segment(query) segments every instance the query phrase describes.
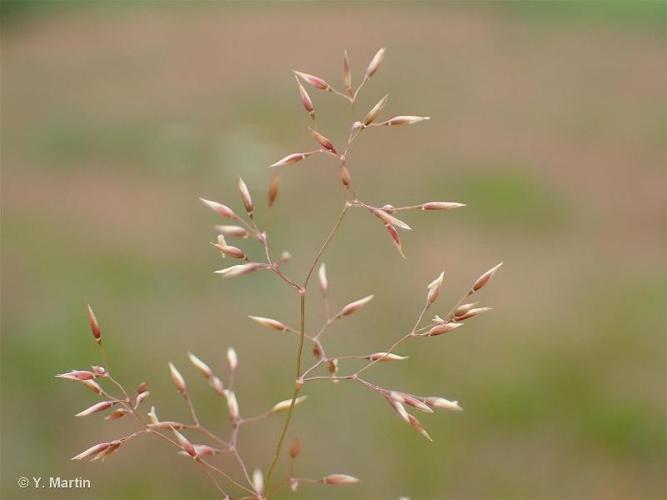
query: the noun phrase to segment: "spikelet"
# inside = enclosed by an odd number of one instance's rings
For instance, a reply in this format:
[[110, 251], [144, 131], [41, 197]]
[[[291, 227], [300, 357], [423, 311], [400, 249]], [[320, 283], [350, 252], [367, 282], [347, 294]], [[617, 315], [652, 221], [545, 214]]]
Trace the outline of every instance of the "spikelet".
[[374, 295], [368, 295], [368, 296], [348, 304], [341, 309], [339, 316], [344, 317], [352, 314], [356, 312], [365, 306], [369, 302], [374, 298]]
[[[287, 399], [289, 400], [284, 400], [277, 403], [270, 409], [270, 413], [278, 413], [283, 412], [289, 409], [292, 403], [292, 399]], [[307, 397], [306, 395], [297, 397], [294, 401], [294, 407], [304, 401]]]
[[305, 73], [299, 71], [293, 70], [294, 74], [307, 83], [315, 88], [319, 90], [330, 90], [331, 88], [329, 84], [324, 80], [316, 76]]
[[187, 393], [187, 389], [186, 384], [184, 379], [180, 373], [173, 364], [174, 363], [169, 362], [168, 364], [170, 372], [170, 376], [179, 394], [184, 395]]
[[91, 306], [87, 304], [88, 316], [88, 320], [90, 329], [95, 340], [100, 345], [102, 341], [101, 334], [101, 329]]
[[375, 74], [383, 60], [385, 52], [385, 48], [379, 49], [370, 62], [366, 70], [366, 78], [370, 78]]
[[481, 275], [474, 283], [472, 287], [472, 292], [476, 292], [485, 286], [492, 278], [497, 271], [503, 264], [502, 262], [492, 268]]
[[267, 328], [279, 331], [283, 331], [287, 330], [287, 326], [280, 321], [269, 318], [254, 316], [250, 315], [249, 318], [261, 325]]

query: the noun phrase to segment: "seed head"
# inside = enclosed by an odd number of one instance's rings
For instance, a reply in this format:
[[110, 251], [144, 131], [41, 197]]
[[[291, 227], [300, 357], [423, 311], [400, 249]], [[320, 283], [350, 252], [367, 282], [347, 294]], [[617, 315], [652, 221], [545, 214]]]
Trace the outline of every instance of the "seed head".
[[483, 274], [477, 279], [473, 285], [472, 290], [474, 293], [482, 288], [489, 282], [496, 272], [504, 263], [501, 262]]
[[278, 167], [292, 164], [300, 161], [312, 155], [312, 151], [307, 153], [296, 153], [290, 154], [271, 165], [268, 167], [271, 168]]
[[193, 444], [194, 449], [197, 453], [197, 456], [212, 456], [219, 453], [220, 450], [204, 444]]
[[455, 315], [455, 321], [462, 321], [487, 312], [493, 309], [490, 307], [481, 307], [479, 308], [473, 308], [468, 311], [464, 313], [459, 315]]
[[373, 214], [387, 224], [390, 224], [401, 229], [408, 230], [412, 229], [408, 224], [397, 218], [380, 209], [374, 209], [372, 212]]
[[292, 441], [289, 451], [289, 454], [292, 459], [296, 458], [299, 456], [301, 449], [301, 444], [299, 439], [295, 437]]
[[173, 364], [174, 363], [169, 362], [168, 364], [171, 378], [179, 394], [184, 395], [187, 393], [187, 389], [186, 384], [184, 379], [180, 373]]
[[408, 415], [409, 424], [423, 436], [428, 440], [433, 443], [433, 440], [425, 429], [423, 425], [417, 418], [412, 415]]
[[[289, 409], [292, 403], [292, 399], [287, 399], [289, 400], [284, 400], [277, 403], [271, 408], [270, 413], [278, 413], [283, 412]], [[297, 397], [294, 401], [294, 407], [304, 401], [308, 397], [304, 395], [304, 396]]]
[[380, 125], [391, 126], [397, 126], [410, 125], [418, 123], [423, 121], [430, 120], [430, 117], [410, 116], [395, 116], [384, 122]]
[[421, 205], [420, 209], [425, 211], [436, 210], [449, 210], [457, 208], [465, 207], [467, 205], [463, 203], [453, 202], [428, 202]]
[[199, 199], [212, 210], [222, 217], [225, 218], [236, 218], [236, 216], [230, 208], [223, 204], [213, 201], [202, 198]]
[[100, 345], [102, 341], [101, 335], [101, 331], [100, 327], [93, 310], [91, 306], [87, 304], [88, 316], [88, 320], [90, 329], [95, 340]]
[[269, 318], [254, 316], [249, 316], [249, 318], [263, 326], [267, 328], [273, 329], [279, 331], [283, 331], [287, 330], [287, 326], [280, 321]]
[[427, 404], [433, 408], [442, 409], [453, 411], [461, 411], [463, 410], [459, 405], [457, 401], [451, 401], [441, 397], [428, 397], [423, 401]]
[[279, 192], [279, 188], [280, 180], [279, 174], [275, 174], [272, 178], [270, 182], [268, 194], [268, 201], [269, 207], [272, 207], [276, 200]]
[[298, 77], [295, 74], [295, 78], [297, 83], [301, 101], [306, 112], [314, 119], [315, 115], [314, 110], [314, 105], [309, 95], [306, 90], [301, 83]]
[[435, 326], [428, 331], [427, 336], [436, 336], [450, 332], [457, 328], [463, 326], [463, 323], [453, 322], [448, 322], [446, 323], [442, 323]]
[[328, 90], [332, 87], [324, 80], [316, 76], [312, 75], [302, 72], [293, 70], [293, 72], [300, 78], [307, 83], [312, 86], [319, 90]]
[[356, 312], [365, 306], [369, 302], [374, 298], [374, 295], [369, 295], [365, 297], [356, 301], [350, 303], [343, 307], [339, 315], [341, 317], [347, 316], [352, 314]]
[[185, 424], [179, 422], [171, 421], [161, 421], [148, 424], [148, 427], [152, 429], [181, 429], [185, 428]]
[[389, 95], [387, 94], [371, 109], [363, 120], [363, 124], [366, 126], [370, 125], [374, 121], [385, 106], [388, 100]]
[[264, 481], [262, 471], [259, 469], [255, 469], [253, 473], [252, 480], [255, 491], [260, 497], [263, 495], [264, 487]]
[[318, 271], [319, 285], [321, 291], [324, 296], [327, 296], [329, 288], [325, 264], [321, 263]]
[[94, 393], [99, 395], [102, 394], [102, 389], [98, 383], [93, 380], [82, 380], [81, 383], [83, 384], [94, 392]]
[[237, 421], [240, 415], [238, 402], [234, 392], [227, 389], [226, 393], [226, 397], [229, 415], [232, 421]]
[[217, 393], [224, 396], [225, 394], [224, 386], [222, 382], [218, 377], [214, 376], [212, 376], [209, 380], [210, 384]]
[[235, 371], [238, 367], [238, 357], [236, 351], [231, 347], [229, 347], [227, 351], [227, 358], [229, 366], [231, 371]]
[[219, 241], [224, 239], [223, 235], [218, 235], [219, 243], [211, 245], [215, 246], [220, 251], [223, 257], [227, 256], [238, 259], [245, 259], [246, 255], [244, 251], [237, 247], [225, 244], [224, 240], [222, 244]]
[[320, 480], [323, 484], [334, 485], [341, 485], [358, 483], [360, 480], [357, 478], [349, 475], [341, 474], [332, 474], [324, 477]]
[[232, 225], [216, 225], [215, 229], [225, 236], [230, 236], [242, 238], [247, 238], [249, 235], [248, 231], [244, 228], [240, 226]]
[[150, 392], [149, 391], [145, 391], [140, 393], [139, 393], [135, 399], [134, 408], [138, 408], [141, 403], [146, 399], [147, 399], [150, 394]]
[[91, 380], [95, 378], [95, 374], [93, 372], [81, 370], [73, 370], [66, 373], [56, 375], [56, 378], [60, 378], [79, 381]]
[[351, 183], [351, 177], [350, 173], [348, 169], [345, 165], [341, 165], [340, 170], [340, 175], [342, 183], [343, 184], [345, 188], [349, 188]]
[[366, 356], [365, 355], [364, 359], [381, 362], [390, 361], [398, 361], [408, 359], [408, 356], [402, 356], [391, 353], [385, 352], [377, 352]]
[[344, 51], [343, 70], [343, 81], [344, 87], [348, 95], [351, 97], [353, 96], [352, 85], [352, 77], [351, 72], [347, 50]]
[[117, 409], [116, 409], [107, 416], [106, 415], [105, 420], [116, 420], [121, 418], [130, 412], [127, 409], [123, 408], [119, 408]]
[[193, 458], [195, 458], [198, 456], [196, 450], [192, 444], [188, 439], [175, 429], [171, 429], [176, 438], [178, 443], [185, 452]]
[[325, 149], [335, 154], [337, 154], [336, 148], [330, 140], [326, 137], [317, 131], [309, 127], [310, 132], [317, 142]]
[[210, 367], [195, 355], [189, 352], [188, 355], [189, 358], [194, 367], [199, 371], [204, 378], [209, 379], [213, 377], [213, 373]]
[[247, 213], [252, 219], [254, 211], [254, 205], [250, 193], [246, 184], [240, 176], [238, 182], [238, 187], [241, 194], [243, 203]]
[[338, 360], [336, 359], [331, 359], [327, 361], [327, 368], [328, 372], [332, 375], [336, 374], [338, 370]]
[[434, 303], [437, 299], [440, 293], [442, 287], [444, 276], [444, 270], [435, 280], [428, 285], [427, 303], [430, 305]]
[[475, 307], [478, 303], [479, 302], [476, 302], [472, 303], [462, 304], [455, 309], [454, 314], [455, 317], [464, 315], [466, 313], [471, 309]]
[[407, 258], [406, 257], [402, 249], [402, 246], [399, 234], [393, 225], [386, 223], [385, 227], [394, 245], [403, 259]]
[[115, 404], [113, 401], [103, 401], [93, 405], [86, 409], [80, 412], [75, 415], [77, 417], [81, 417], [91, 415], [91, 414], [107, 410], [108, 409]]
[[241, 276], [247, 274], [254, 272], [260, 269], [265, 267], [265, 265], [258, 263], [246, 263], [232, 266], [219, 270], [215, 271], [216, 274], [221, 274], [225, 278]]
[[369, 78], [373, 76], [376, 72], [383, 60], [385, 52], [385, 48], [381, 48], [374, 56], [368, 66], [366, 70], [366, 77]]
[[94, 365], [92, 365], [91, 368], [96, 377], [106, 377], [108, 376], [108, 372], [105, 367]]
[[95, 445], [87, 449], [81, 453], [71, 458], [71, 460], [82, 460], [86, 458], [93, 457], [104, 451], [110, 447], [111, 443], [107, 442], [103, 442]]

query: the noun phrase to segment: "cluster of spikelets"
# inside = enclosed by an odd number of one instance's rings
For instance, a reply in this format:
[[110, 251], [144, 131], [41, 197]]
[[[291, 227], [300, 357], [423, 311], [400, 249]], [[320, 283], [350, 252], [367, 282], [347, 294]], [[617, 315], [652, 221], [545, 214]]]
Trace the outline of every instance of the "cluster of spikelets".
[[[343, 90], [339, 91], [322, 78], [299, 71], [294, 72], [302, 105], [312, 121], [309, 131], [319, 146], [314, 150], [289, 154], [269, 167], [274, 168], [292, 165], [318, 153], [335, 158], [344, 191], [344, 204], [338, 219], [310, 264], [305, 279], [298, 281], [288, 276], [283, 269], [292, 256], [283, 251], [277, 259], [273, 257], [267, 232], [259, 227], [255, 215], [255, 204], [246, 183], [239, 177], [238, 186], [245, 216], [239, 215], [227, 205], [206, 199], [201, 201], [229, 224], [217, 226], [217, 241], [212, 243], [222, 256], [240, 262], [215, 272], [228, 278], [263, 270], [274, 273], [301, 297], [300, 324], [294, 328], [281, 320], [254, 315], [249, 318], [266, 329], [297, 335], [298, 342], [295, 384], [292, 396], [253, 416], [241, 414], [234, 384], [239, 364], [234, 348], [228, 348], [225, 383], [204, 361], [190, 352], [189, 361], [217, 395], [224, 399], [228, 409], [229, 435], [224, 438], [201, 423], [189, 394], [186, 381], [174, 364], [168, 363], [170, 376], [178, 393], [188, 406], [191, 422], [159, 419], [154, 406], [144, 413], [141, 404], [149, 398], [148, 384], [142, 382], [132, 394], [111, 375], [103, 346], [100, 326], [92, 309], [88, 308], [89, 325], [107, 367], [92, 366], [90, 370], [74, 370], [57, 376], [83, 384], [103, 399], [75, 416], [82, 417], [107, 411], [106, 420], [115, 420], [130, 415], [139, 423], [139, 430], [114, 440], [99, 443], [75, 456], [73, 460], [102, 460], [118, 450], [124, 443], [141, 435], [155, 435], [172, 444], [178, 454], [191, 458], [206, 474], [224, 498], [231, 498], [231, 491], [239, 498], [267, 499], [273, 473], [282, 451], [294, 408], [307, 398], [300, 392], [306, 383], [317, 381], [352, 381], [385, 398], [389, 405], [402, 420], [427, 439], [431, 439], [423, 424], [409, 411], [432, 413], [437, 409], [461, 411], [459, 402], [438, 396], [422, 396], [374, 384], [361, 374], [378, 363], [403, 361], [408, 358], [394, 352], [403, 344], [412, 339], [438, 336], [462, 327], [467, 320], [491, 310], [470, 298], [487, 285], [501, 264], [483, 273], [448, 311], [429, 320], [424, 319], [440, 296], [444, 281], [444, 271], [428, 285], [423, 307], [411, 329], [383, 351], [357, 355], [329, 355], [324, 348], [323, 336], [333, 324], [363, 309], [375, 296], [370, 295], [346, 304], [332, 313], [326, 268], [321, 259], [347, 214], [354, 207], [371, 213], [383, 225], [401, 256], [405, 258], [398, 230], [411, 230], [410, 226], [394, 214], [401, 212], [420, 211], [445, 211], [466, 206], [462, 203], [438, 201], [395, 207], [389, 204], [377, 206], [361, 201], [354, 190], [348, 165], [352, 144], [363, 131], [372, 127], [411, 125], [430, 119], [422, 116], [401, 115], [378, 121], [389, 97], [385, 95], [361, 120], [353, 122], [345, 147], [338, 147], [316, 127], [315, 105], [304, 85], [340, 96], [353, 106], [361, 89], [375, 75], [386, 53], [382, 48], [373, 57], [356, 89], [353, 88], [349, 60], [345, 52], [343, 68]], [[238, 447], [238, 436], [243, 427], [281, 413], [287, 415], [270, 464], [265, 475], [260, 468], [251, 473]], [[295, 461], [301, 450], [300, 440], [294, 439], [289, 449], [289, 466], [285, 483], [294, 491], [303, 483], [338, 485], [356, 483], [359, 479], [346, 474], [330, 474], [318, 479], [295, 476]], [[305, 299], [311, 277], [316, 274], [327, 317], [318, 330], [309, 333], [305, 328]], [[239, 243], [230, 244], [228, 240], [256, 242], [262, 258], [251, 259]], [[268, 208], [276, 202], [279, 189], [279, 173], [271, 179], [268, 191]], [[306, 368], [301, 367], [305, 342], [311, 343], [314, 362]], [[233, 467], [215, 462], [216, 455], [230, 456]], [[342, 371], [341, 366], [350, 363], [362, 364], [355, 370]]]

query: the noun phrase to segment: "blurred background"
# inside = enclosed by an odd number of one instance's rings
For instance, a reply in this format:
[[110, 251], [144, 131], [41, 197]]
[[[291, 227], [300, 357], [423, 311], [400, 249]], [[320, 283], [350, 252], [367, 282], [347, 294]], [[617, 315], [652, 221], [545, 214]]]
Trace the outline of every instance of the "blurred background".
[[[461, 401], [465, 412], [419, 415], [436, 443], [430, 444], [399, 420], [382, 398], [350, 383], [305, 386], [309, 399], [297, 410], [292, 433], [304, 442], [298, 474], [315, 477], [335, 472], [357, 475], [363, 482], [346, 488], [302, 487], [296, 498], [665, 498], [665, 14], [663, 2], [318, 3], [2, 2], [2, 498], [213, 498], [214, 492], [200, 471], [160, 442], [147, 438], [130, 443], [104, 463], [73, 463], [68, 459], [92, 444], [130, 431], [134, 423], [72, 416], [96, 400], [84, 387], [54, 379], [53, 374], [101, 362], [86, 323], [85, 303], [92, 303], [101, 322], [114, 373], [130, 388], [146, 380], [162, 418], [187, 419], [186, 409], [170, 383], [166, 363], [173, 360], [189, 381], [197, 407], [212, 428], [226, 432], [226, 409], [187, 363], [186, 351], [194, 351], [226, 379], [224, 352], [232, 344], [241, 358], [238, 391], [242, 414], [255, 414], [290, 395], [296, 339], [252, 325], [246, 315], [270, 316], [297, 325], [298, 301], [290, 289], [266, 273], [226, 281], [211, 272], [227, 265], [210, 246], [218, 219], [196, 200], [199, 195], [242, 209], [235, 185], [241, 174], [258, 202], [258, 222], [268, 227], [275, 251], [288, 250], [295, 256], [284, 271], [299, 278], [333, 223], [343, 200], [337, 170], [328, 158], [314, 158], [284, 170], [277, 206], [267, 215], [268, 164], [289, 153], [313, 147], [290, 69], [312, 72], [340, 86], [343, 49], [349, 50], [355, 83], [378, 47], [388, 47], [384, 64], [361, 95], [356, 119], [388, 91], [391, 95], [386, 114], [432, 115], [431, 122], [403, 129], [372, 129], [356, 142], [349, 166], [360, 197], [370, 203], [402, 205], [434, 200], [465, 201], [469, 207], [454, 212], [404, 214], [415, 230], [402, 236], [407, 260], [399, 258], [380, 223], [366, 213], [352, 212], [325, 258], [336, 306], [375, 292], [376, 298], [364, 311], [337, 325], [327, 337], [332, 354], [380, 352], [411, 327], [425, 295], [425, 286], [444, 268], [446, 286], [434, 312], [444, 313], [476, 276], [501, 260], [506, 264], [479, 299], [496, 309], [452, 334], [410, 344], [399, 351], [410, 360], [376, 367], [367, 373], [373, 382], [424, 395], [441, 395]], [[251, 466], [266, 469], [282, 420], [279, 416], [242, 434], [240, 445]], [[320, 128], [337, 143], [345, 140], [353, 114], [340, 99], [313, 91]], [[18, 476], [90, 478], [91, 490], [61, 491], [17, 488]], [[313, 293], [307, 320], [311, 330], [322, 320], [322, 304]], [[258, 248], [242, 242], [252, 256]]]

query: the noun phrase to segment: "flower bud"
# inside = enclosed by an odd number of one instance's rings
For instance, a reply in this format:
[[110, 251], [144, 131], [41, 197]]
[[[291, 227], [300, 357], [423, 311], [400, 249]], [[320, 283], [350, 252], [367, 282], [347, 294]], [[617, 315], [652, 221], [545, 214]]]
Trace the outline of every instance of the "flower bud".
[[72, 458], [71, 460], [82, 460], [91, 456], [95, 456], [109, 448], [112, 444], [108, 442], [104, 442], [95, 445], [87, 449], [81, 453]]
[[271, 168], [289, 165], [300, 161], [308, 157], [314, 153], [310, 152], [308, 153], [295, 153], [288, 155], [268, 167]]
[[326, 137], [317, 131], [309, 127], [310, 132], [318, 143], [325, 149], [335, 154], [337, 154], [336, 148], [330, 140]]
[[434, 210], [447, 210], [464, 207], [467, 205], [463, 203], [453, 202], [427, 202], [420, 205], [420, 209], [425, 211]]
[[394, 245], [403, 259], [407, 258], [406, 257], [402, 249], [402, 246], [399, 234], [393, 225], [386, 223], [385, 227]]
[[444, 270], [435, 280], [428, 285], [427, 303], [430, 305], [434, 303], [437, 299], [440, 293], [442, 287], [444, 276]]
[[370, 125], [374, 121], [385, 106], [388, 100], [389, 95], [387, 94], [371, 109], [363, 120], [363, 124], [366, 126]]
[[238, 367], [238, 357], [236, 351], [231, 347], [229, 347], [227, 351], [227, 358], [229, 366], [231, 371], [235, 371]]
[[314, 105], [309, 95], [306, 90], [301, 83], [298, 77], [295, 74], [295, 78], [297, 82], [300, 98], [303, 106], [307, 113], [314, 119], [315, 114], [314, 111]]
[[293, 71], [297, 76], [310, 85], [314, 87], [319, 90], [328, 90], [332, 87], [324, 80], [316, 76], [312, 75], [302, 72], [297, 71]]
[[457, 328], [463, 326], [463, 323], [453, 322], [449, 322], [443, 323], [437, 325], [430, 329], [426, 336], [436, 336], [450, 332]]
[[100, 345], [102, 341], [101, 336], [101, 330], [98, 322], [91, 306], [89, 305], [87, 306], [88, 314], [88, 320], [90, 329], [95, 340]]
[[323, 484], [334, 485], [341, 485], [358, 483], [360, 480], [357, 478], [349, 475], [341, 474], [332, 474], [322, 478], [321, 481]]
[[373, 76], [376, 72], [383, 60], [385, 52], [385, 48], [381, 48], [374, 56], [368, 66], [366, 70], [366, 77], [369, 78]]
[[189, 358], [194, 367], [200, 372], [203, 377], [208, 379], [212, 377], [213, 373], [210, 367], [195, 355], [189, 352], [188, 355]]
[[283, 331], [287, 330], [287, 326], [280, 321], [269, 318], [253, 316], [249, 316], [249, 318], [263, 326], [267, 328], [273, 329], [279, 331]]
[[171, 378], [177, 390], [181, 395], [185, 395], [187, 393], [187, 389], [186, 384], [184, 379], [180, 373], [173, 364], [174, 363], [169, 362], [168, 364]]
[[[270, 413], [276, 413], [283, 412], [289, 409], [292, 403], [292, 399], [287, 399], [289, 400], [284, 400], [277, 403], [270, 409]], [[308, 397], [304, 395], [304, 396], [297, 397], [294, 401], [294, 407], [304, 401]]]
[[350, 303], [343, 307], [338, 316], [344, 317], [354, 313], [362, 308], [369, 302], [374, 298], [374, 295], [370, 295], [356, 301]]
[[504, 263], [501, 262], [483, 274], [477, 279], [473, 285], [472, 290], [474, 293], [482, 288], [489, 282], [496, 272]]
[[235, 218], [235, 214], [230, 208], [223, 204], [213, 201], [202, 198], [199, 199], [212, 210], [222, 217], [225, 218]]
[[343, 70], [343, 81], [344, 87], [348, 95], [351, 97], [353, 96], [352, 87], [352, 77], [351, 72], [347, 50], [344, 51]]
[[457, 401], [450, 401], [444, 398], [440, 397], [428, 397], [423, 401], [427, 404], [433, 408], [443, 409], [453, 411], [462, 411], [462, 409], [459, 405]]
[[250, 193], [246, 184], [240, 176], [238, 182], [238, 187], [241, 194], [243, 203], [247, 213], [252, 219], [254, 211], [254, 205]]
[[382, 123], [382, 125], [389, 126], [397, 126], [410, 125], [418, 123], [423, 121], [430, 120], [430, 117], [410, 116], [395, 116], [386, 121]]
[[296, 458], [299, 456], [301, 449], [301, 444], [299, 439], [298, 438], [294, 438], [292, 442], [289, 450], [289, 454], [292, 459]]
[[328, 282], [326, 271], [326, 267], [324, 263], [321, 263], [318, 272], [319, 286], [321, 291], [324, 296], [327, 296], [329, 287]]
[[216, 225], [215, 229], [225, 236], [230, 236], [242, 238], [247, 238], [249, 234], [247, 230], [241, 226], [231, 225]]
[[270, 182], [268, 194], [268, 201], [269, 207], [272, 207], [276, 200], [279, 192], [279, 184], [280, 178], [278, 174], [277, 174], [272, 177]]
[[80, 412], [75, 415], [77, 417], [87, 416], [99, 412], [104, 411], [108, 409], [116, 403], [112, 401], [103, 401], [95, 404]]

